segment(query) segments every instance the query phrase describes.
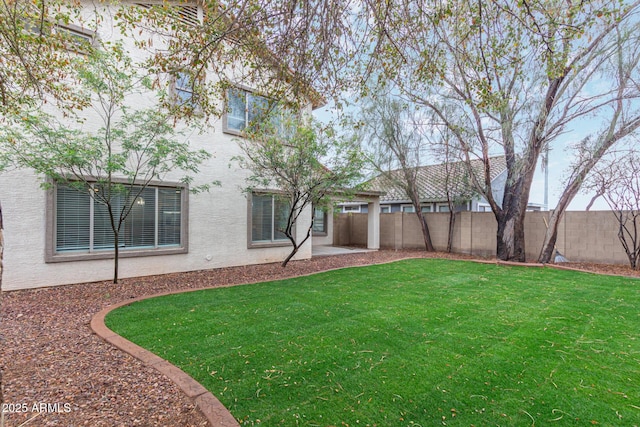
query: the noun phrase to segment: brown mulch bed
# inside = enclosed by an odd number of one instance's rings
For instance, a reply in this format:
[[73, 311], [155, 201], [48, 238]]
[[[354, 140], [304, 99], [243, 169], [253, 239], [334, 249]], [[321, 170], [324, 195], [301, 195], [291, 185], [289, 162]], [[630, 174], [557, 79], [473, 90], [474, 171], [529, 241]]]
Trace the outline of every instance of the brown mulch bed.
[[[163, 292], [253, 282], [300, 275], [335, 268], [385, 262], [408, 257], [470, 258], [439, 253], [430, 255], [422, 251], [382, 251], [315, 258], [291, 263], [284, 269], [278, 264], [258, 265], [127, 279], [116, 285], [109, 282], [101, 282], [3, 293], [0, 317], [0, 364], [3, 374], [5, 409], [25, 411], [5, 414], [6, 427], [30, 426], [206, 426], [207, 422], [190, 400], [172, 383], [155, 370], [113, 347], [93, 334], [89, 326], [92, 316], [100, 310], [123, 300]], [[624, 266], [599, 266], [591, 264], [570, 264], [570, 266], [611, 274], [640, 275]]]

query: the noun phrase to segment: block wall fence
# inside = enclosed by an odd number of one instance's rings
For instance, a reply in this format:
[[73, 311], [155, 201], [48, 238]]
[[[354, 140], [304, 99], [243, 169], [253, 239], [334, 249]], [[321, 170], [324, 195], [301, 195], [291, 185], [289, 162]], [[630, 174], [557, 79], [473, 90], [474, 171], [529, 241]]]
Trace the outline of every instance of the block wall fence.
[[[612, 264], [627, 264], [628, 260], [617, 235], [618, 231], [618, 223], [611, 211], [570, 211], [565, 213], [559, 226], [556, 247], [571, 262], [588, 262]], [[454, 230], [453, 251], [485, 257], [495, 256], [497, 223], [492, 212], [458, 212], [456, 216]], [[380, 247], [387, 249], [423, 249], [424, 245], [421, 229], [415, 213], [385, 213], [380, 215]], [[336, 214], [334, 221], [334, 246], [367, 246], [367, 214], [351, 213]], [[528, 212], [525, 221], [525, 245], [527, 261], [535, 262], [538, 258], [546, 229], [545, 218], [549, 217], [550, 212]], [[434, 246], [439, 251], [446, 251], [449, 217], [447, 213], [427, 213], [426, 217]]]

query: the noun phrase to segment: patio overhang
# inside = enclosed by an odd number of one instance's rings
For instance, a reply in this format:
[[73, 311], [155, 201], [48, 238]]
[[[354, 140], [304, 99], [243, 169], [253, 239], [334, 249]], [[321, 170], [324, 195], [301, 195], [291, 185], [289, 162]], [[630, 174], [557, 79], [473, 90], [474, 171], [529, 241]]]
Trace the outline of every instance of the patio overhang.
[[380, 198], [386, 194], [385, 192], [377, 191], [343, 191], [345, 192], [337, 191], [332, 194], [332, 198], [334, 201], [338, 200], [343, 201], [347, 199], [351, 202], [359, 202], [368, 204], [367, 229], [367, 249], [378, 250], [380, 247]]

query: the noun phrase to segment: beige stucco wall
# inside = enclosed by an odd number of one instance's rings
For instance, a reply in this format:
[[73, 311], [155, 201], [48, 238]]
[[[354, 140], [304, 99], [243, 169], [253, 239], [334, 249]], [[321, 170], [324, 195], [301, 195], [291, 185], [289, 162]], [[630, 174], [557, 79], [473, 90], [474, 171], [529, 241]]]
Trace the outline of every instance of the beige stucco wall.
[[[240, 188], [246, 186], [245, 179], [247, 173], [232, 164], [231, 158], [241, 154], [235, 137], [222, 132], [222, 119], [211, 121], [211, 126], [203, 134], [193, 130], [186, 133], [193, 149], [205, 149], [213, 156], [201, 165], [199, 174], [195, 177], [194, 186], [218, 180], [222, 186], [212, 188], [210, 192], [190, 195], [188, 207], [189, 233], [188, 254], [126, 258], [120, 260], [120, 278], [240, 265], [282, 261], [290, 251], [290, 247], [248, 248], [248, 200]], [[46, 216], [45, 191], [40, 188], [38, 177], [30, 170], [14, 170], [0, 174], [0, 198], [3, 208], [5, 235], [3, 290], [8, 290], [77, 283], [111, 279], [113, 268], [113, 260], [97, 260], [51, 263], [45, 263], [45, 222]], [[99, 35], [103, 41], [115, 40], [121, 37], [118, 31], [113, 30], [111, 21], [104, 20]], [[311, 220], [310, 207], [296, 228], [299, 239], [304, 236]], [[138, 108], [153, 106], [151, 96], [142, 96], [130, 101]], [[85, 129], [100, 128], [100, 122], [89, 110], [85, 113], [88, 120]], [[311, 258], [311, 240], [300, 251], [295, 259]], [[125, 44], [132, 56], [141, 55], [130, 40], [125, 40]], [[164, 176], [163, 181], [176, 181], [181, 175], [177, 171]]]
[[[587, 212], [571, 211], [565, 213], [558, 230], [557, 248], [569, 261], [626, 264], [628, 260], [617, 235], [618, 224], [613, 214], [608, 211], [597, 211]], [[491, 212], [462, 212], [457, 214], [454, 230], [453, 251], [481, 256], [495, 256], [497, 224]], [[380, 239], [382, 248], [402, 249], [424, 248], [421, 230], [416, 215], [411, 213], [390, 213], [380, 215], [381, 219]], [[340, 214], [335, 217], [335, 229], [339, 229], [340, 233], [335, 235], [336, 244], [349, 245], [366, 245], [366, 214]], [[549, 212], [528, 212], [525, 221], [526, 258], [530, 261], [537, 261], [546, 230], [544, 218], [548, 218]], [[448, 225], [448, 213], [427, 213], [426, 217], [431, 233], [432, 241], [437, 250], [446, 250]]]
[[[248, 248], [248, 225], [247, 198], [239, 189], [244, 183], [245, 172], [228, 167], [228, 160], [232, 154], [237, 154], [237, 143], [219, 132], [195, 138], [192, 143], [199, 147], [206, 147], [216, 153], [203, 167], [195, 183], [216, 179], [221, 181], [221, 187], [214, 187], [208, 192], [189, 195], [189, 250], [187, 254], [125, 258], [120, 259], [120, 277], [130, 277], [240, 265], [282, 261], [289, 251], [289, 247], [261, 248]], [[46, 215], [45, 190], [41, 189], [37, 177], [30, 171], [21, 170], [0, 174], [0, 195], [3, 207], [5, 248], [4, 255], [3, 290], [8, 290], [105, 280], [112, 278], [113, 260], [97, 260], [51, 263], [45, 263], [45, 223]], [[309, 208], [296, 230], [300, 239], [309, 225], [312, 212]], [[295, 259], [311, 258], [311, 240], [304, 245]]]

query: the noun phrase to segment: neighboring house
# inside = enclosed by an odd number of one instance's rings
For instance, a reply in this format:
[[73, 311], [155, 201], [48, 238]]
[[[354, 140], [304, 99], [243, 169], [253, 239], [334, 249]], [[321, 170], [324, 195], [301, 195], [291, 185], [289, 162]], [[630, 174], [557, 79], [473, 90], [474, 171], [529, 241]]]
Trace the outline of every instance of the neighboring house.
[[[243, 154], [236, 141], [256, 110], [267, 100], [252, 92], [249, 82], [232, 82], [235, 86], [228, 91], [226, 113], [204, 132], [190, 132], [190, 143], [193, 148], [208, 150], [214, 155], [202, 165], [193, 186], [218, 180], [222, 185], [204, 193], [190, 194], [187, 186], [178, 181], [179, 174], [170, 173], [160, 181], [153, 183], [138, 200], [125, 225], [120, 253], [120, 278], [282, 261], [290, 251], [290, 242], [277, 230], [283, 207], [274, 196], [278, 189], [267, 188], [248, 194], [242, 192], [248, 172], [229, 165], [233, 157]], [[113, 257], [113, 242], [110, 249], [109, 227], [99, 208], [88, 194], [53, 183], [52, 188], [43, 191], [40, 178], [31, 170], [13, 170], [0, 174], [0, 190], [4, 219], [5, 236], [3, 290], [30, 288], [112, 279]], [[96, 32], [70, 27], [88, 40], [98, 37], [104, 41], [115, 41], [123, 36], [105, 19]], [[315, 230], [323, 244], [331, 244], [332, 217], [316, 211]], [[167, 82], [179, 100], [186, 101], [192, 94], [183, 77]], [[297, 227], [298, 239], [302, 238], [310, 224], [312, 212], [311, 208]], [[312, 244], [308, 242], [294, 259], [311, 258]], [[131, 40], [123, 40], [131, 55], [142, 55]], [[180, 14], [187, 19], [202, 19], [202, 13]], [[378, 206], [374, 196], [372, 206]], [[198, 6], [188, 5], [190, 11]]]
[[[450, 195], [456, 203], [456, 211], [491, 211], [488, 202], [473, 189], [468, 169], [463, 162], [454, 162], [423, 166], [418, 169], [417, 180], [419, 191], [422, 212], [449, 212], [449, 205], [447, 195], [447, 188]], [[369, 189], [385, 193], [380, 200], [380, 213], [407, 212], [414, 212], [414, 206], [405, 192], [396, 184], [402, 180], [402, 170], [395, 170], [390, 173], [391, 178], [386, 174], [381, 174], [369, 181], [368, 185]], [[491, 167], [491, 184], [493, 193], [499, 204], [502, 200], [504, 184], [507, 174], [506, 163], [503, 156], [490, 157]], [[338, 208], [340, 212], [363, 213], [368, 212], [367, 206], [356, 201], [339, 203]], [[472, 169], [479, 177], [482, 172], [482, 162], [475, 159], [472, 163]]]

